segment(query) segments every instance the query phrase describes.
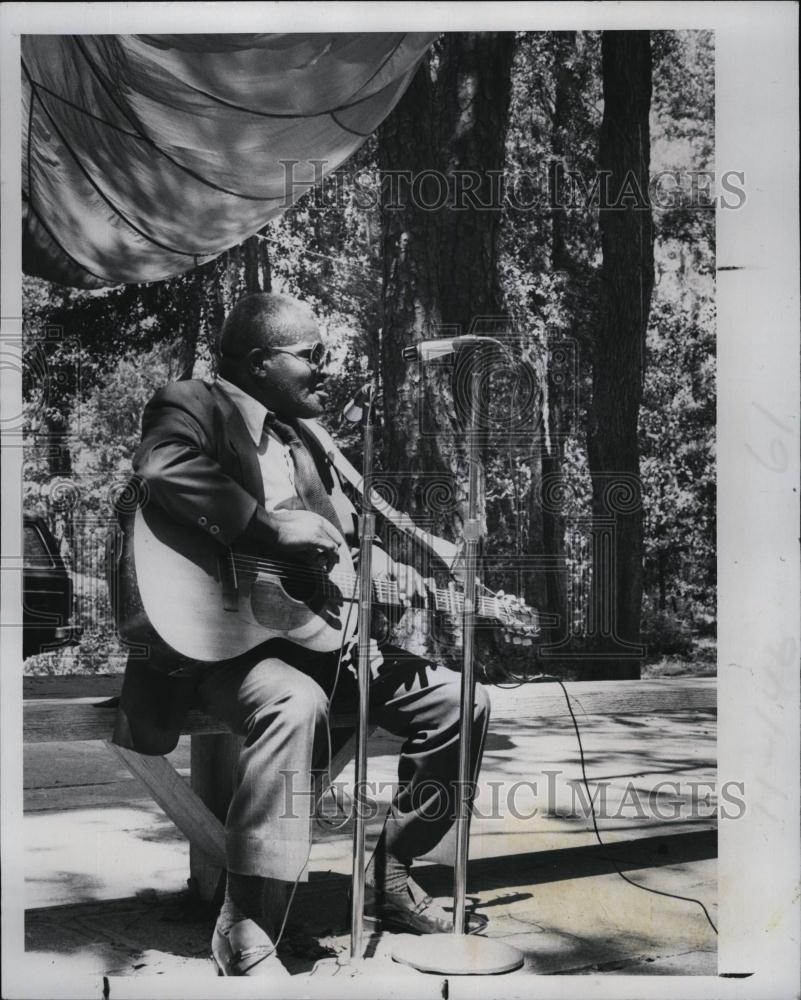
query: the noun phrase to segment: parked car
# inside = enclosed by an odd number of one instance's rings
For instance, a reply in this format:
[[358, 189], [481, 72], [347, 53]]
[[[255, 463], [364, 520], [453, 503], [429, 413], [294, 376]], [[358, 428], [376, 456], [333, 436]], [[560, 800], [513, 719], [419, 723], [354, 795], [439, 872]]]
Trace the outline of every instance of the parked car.
[[76, 645], [79, 641], [81, 630], [69, 623], [74, 610], [73, 583], [63, 559], [56, 539], [42, 518], [25, 516], [23, 520], [24, 532], [23, 555], [23, 658], [64, 646]]

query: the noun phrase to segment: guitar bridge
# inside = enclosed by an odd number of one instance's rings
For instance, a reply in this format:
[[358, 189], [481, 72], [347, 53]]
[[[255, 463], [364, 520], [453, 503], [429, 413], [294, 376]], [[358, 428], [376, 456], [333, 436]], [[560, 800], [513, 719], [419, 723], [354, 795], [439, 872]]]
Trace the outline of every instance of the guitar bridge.
[[221, 588], [222, 592], [222, 603], [224, 611], [235, 613], [239, 612], [239, 590], [237, 573], [232, 551], [228, 550], [224, 555], [220, 557], [218, 562]]

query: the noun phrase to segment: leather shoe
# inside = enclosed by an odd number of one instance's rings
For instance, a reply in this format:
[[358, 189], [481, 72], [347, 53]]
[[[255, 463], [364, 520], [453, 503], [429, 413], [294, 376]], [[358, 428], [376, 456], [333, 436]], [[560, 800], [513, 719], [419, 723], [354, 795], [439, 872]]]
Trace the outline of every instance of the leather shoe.
[[[388, 892], [365, 885], [365, 923], [373, 924], [377, 928], [415, 934], [448, 933], [453, 932], [453, 915], [441, 907], [410, 878], [401, 892]], [[482, 914], [466, 913], [465, 934], [478, 934], [488, 926], [488, 918]]]
[[271, 939], [262, 928], [252, 920], [246, 919], [232, 925], [226, 934], [219, 929], [219, 922], [215, 927], [212, 941], [211, 954], [220, 976], [246, 976], [279, 979], [288, 979], [292, 976], [277, 957], [276, 948]]

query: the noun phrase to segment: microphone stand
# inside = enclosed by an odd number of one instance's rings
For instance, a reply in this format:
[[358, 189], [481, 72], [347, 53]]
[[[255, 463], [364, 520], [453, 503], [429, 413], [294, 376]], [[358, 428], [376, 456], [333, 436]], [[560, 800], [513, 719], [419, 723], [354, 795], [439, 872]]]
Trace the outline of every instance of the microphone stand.
[[[468, 446], [468, 489], [467, 516], [464, 527], [464, 557], [465, 573], [463, 619], [463, 669], [461, 681], [458, 774], [455, 829], [456, 845], [454, 872], [454, 926], [451, 934], [434, 934], [400, 941], [392, 950], [393, 959], [425, 972], [455, 975], [494, 974], [512, 971], [523, 965], [524, 957], [518, 950], [494, 939], [466, 935], [465, 930], [465, 910], [470, 811], [474, 778], [471, 772], [471, 748], [475, 693], [475, 645], [477, 572], [482, 533], [481, 487], [483, 471], [480, 450], [481, 415], [480, 408], [482, 373], [480, 364], [473, 364], [469, 397]], [[478, 342], [473, 349], [480, 349], [482, 345]]]
[[468, 489], [467, 516], [464, 526], [464, 558], [465, 572], [463, 618], [463, 668], [461, 681], [460, 730], [458, 770], [458, 782], [456, 792], [456, 849], [454, 875], [454, 935], [464, 935], [466, 885], [470, 806], [469, 790], [473, 782], [471, 771], [471, 749], [475, 692], [475, 659], [476, 585], [482, 530], [482, 512], [480, 507], [482, 468], [480, 450], [480, 367], [475, 364], [471, 379], [468, 437]]
[[353, 858], [350, 961], [364, 958], [364, 936], [363, 917], [365, 886], [365, 836], [366, 824], [363, 799], [366, 787], [369, 698], [371, 675], [370, 639], [372, 602], [372, 548], [375, 535], [375, 516], [370, 499], [373, 449], [375, 383], [371, 383], [362, 390], [364, 400], [360, 416], [363, 429], [363, 484], [359, 533], [360, 538], [358, 584], [359, 603], [358, 620], [358, 685], [359, 697], [355, 764]]

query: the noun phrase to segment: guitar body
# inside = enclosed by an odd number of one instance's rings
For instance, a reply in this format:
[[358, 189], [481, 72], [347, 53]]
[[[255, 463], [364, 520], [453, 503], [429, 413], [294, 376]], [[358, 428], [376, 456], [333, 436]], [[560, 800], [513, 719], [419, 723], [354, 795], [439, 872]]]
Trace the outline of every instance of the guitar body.
[[301, 567], [268, 563], [217, 544], [203, 531], [175, 522], [154, 503], [138, 509], [133, 519], [131, 552], [136, 587], [144, 618], [161, 639], [173, 652], [197, 661], [212, 662], [231, 659], [273, 639], [287, 640], [313, 652], [331, 652], [354, 636], [359, 615], [352, 591], [344, 595], [332, 579], [338, 575], [351, 580], [355, 571], [347, 544], [342, 539], [338, 563], [331, 577]]
[[[346, 540], [341, 539], [338, 562], [329, 575], [298, 564], [280, 563], [216, 543], [205, 531], [175, 521], [154, 503], [120, 515], [119, 527], [109, 537], [107, 551], [107, 577], [111, 602], [121, 639], [154, 655], [150, 658], [157, 668], [162, 660], [168, 673], [175, 668], [175, 657], [200, 662], [226, 661], [277, 639], [316, 653], [335, 652], [353, 639], [359, 622], [357, 576]], [[483, 587], [476, 614], [514, 644], [529, 645], [540, 635], [538, 613], [513, 595], [494, 594]], [[403, 601], [396, 584], [384, 582], [378, 589], [374, 582], [372, 636], [380, 642], [387, 640], [387, 621], [381, 610], [403, 609]], [[452, 582], [447, 588], [429, 591], [429, 609], [459, 620], [464, 608], [460, 589]]]

